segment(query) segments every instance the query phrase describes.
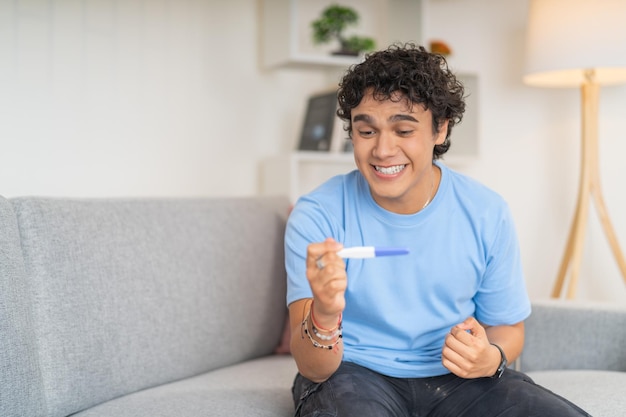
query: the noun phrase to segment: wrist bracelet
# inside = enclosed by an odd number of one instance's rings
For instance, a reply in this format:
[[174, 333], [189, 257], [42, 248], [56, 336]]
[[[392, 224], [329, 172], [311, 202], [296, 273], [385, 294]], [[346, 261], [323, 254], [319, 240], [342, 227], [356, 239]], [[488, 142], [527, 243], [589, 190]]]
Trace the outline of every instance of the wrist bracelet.
[[340, 313], [338, 321], [336, 326], [330, 329], [326, 329], [318, 325], [314, 317], [313, 309], [314, 307], [314, 301], [311, 301], [310, 311], [309, 309], [312, 324], [314, 328], [316, 328], [321, 331], [330, 333], [335, 331], [341, 326], [342, 318], [342, 314]]
[[302, 323], [302, 329], [309, 339], [314, 347], [319, 348], [331, 350], [342, 340], [342, 334], [341, 325], [338, 329], [338, 333], [336, 339], [333, 343], [327, 345], [317, 342], [311, 335], [308, 329], [308, 316]]
[[312, 322], [312, 330], [315, 336], [319, 339], [326, 341], [334, 340], [336, 338], [340, 335], [342, 331], [342, 328], [341, 323], [339, 326], [332, 334], [328, 335], [321, 334], [317, 328], [313, 323], [313, 320]]

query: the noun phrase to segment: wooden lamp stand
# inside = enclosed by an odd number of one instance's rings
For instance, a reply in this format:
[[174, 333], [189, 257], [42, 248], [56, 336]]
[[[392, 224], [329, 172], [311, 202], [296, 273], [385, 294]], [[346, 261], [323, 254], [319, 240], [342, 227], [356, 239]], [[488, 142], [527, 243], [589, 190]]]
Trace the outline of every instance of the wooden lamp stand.
[[626, 261], [622, 253], [607, 211], [602, 194], [600, 183], [598, 155], [598, 119], [599, 85], [594, 79], [594, 73], [591, 69], [585, 73], [585, 81], [581, 87], [582, 97], [582, 130], [581, 169], [577, 204], [566, 247], [552, 293], [552, 298], [560, 298], [563, 292], [563, 288], [567, 273], [570, 272], [569, 283], [566, 296], [569, 300], [575, 297], [580, 269], [585, 234], [591, 197], [593, 197], [600, 221], [623, 278], [626, 284]]

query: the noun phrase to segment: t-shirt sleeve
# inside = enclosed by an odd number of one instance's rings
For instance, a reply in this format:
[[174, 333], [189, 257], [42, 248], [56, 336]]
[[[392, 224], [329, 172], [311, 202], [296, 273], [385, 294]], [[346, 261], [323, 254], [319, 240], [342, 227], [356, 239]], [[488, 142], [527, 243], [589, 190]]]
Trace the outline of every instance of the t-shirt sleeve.
[[476, 319], [488, 325], [495, 325], [514, 324], [524, 320], [530, 315], [531, 307], [527, 292], [522, 269], [519, 244], [513, 220], [508, 206], [504, 203], [492, 232], [493, 238], [486, 242], [486, 270], [475, 298], [476, 310]]

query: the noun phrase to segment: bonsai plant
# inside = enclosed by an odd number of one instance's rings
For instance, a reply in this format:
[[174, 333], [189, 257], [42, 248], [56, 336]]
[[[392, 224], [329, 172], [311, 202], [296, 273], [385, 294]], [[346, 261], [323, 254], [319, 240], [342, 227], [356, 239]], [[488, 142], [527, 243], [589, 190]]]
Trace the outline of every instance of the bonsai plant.
[[313, 40], [315, 44], [321, 44], [330, 42], [334, 40], [338, 41], [340, 45], [340, 49], [332, 53], [336, 55], [357, 55], [362, 52], [373, 50], [375, 47], [375, 42], [372, 38], [353, 35], [347, 38], [344, 34], [346, 28], [357, 24], [359, 19], [358, 13], [353, 8], [333, 4], [323, 10], [321, 16], [316, 20], [311, 23], [313, 31]]

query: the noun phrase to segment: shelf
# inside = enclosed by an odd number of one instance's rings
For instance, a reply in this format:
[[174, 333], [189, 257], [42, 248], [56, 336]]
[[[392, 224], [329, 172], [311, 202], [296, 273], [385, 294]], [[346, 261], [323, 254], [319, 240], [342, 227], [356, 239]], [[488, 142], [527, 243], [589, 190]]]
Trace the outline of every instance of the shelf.
[[301, 54], [297, 53], [292, 55], [287, 59], [277, 61], [275, 64], [269, 66], [275, 65], [285, 68], [293, 68], [317, 70], [328, 68], [330, 69], [337, 68], [343, 69], [358, 63], [362, 60], [362, 57], [346, 57], [327, 55]]
[[269, 158], [261, 164], [261, 193], [265, 195], [287, 195], [293, 204], [298, 197], [313, 190], [322, 183], [333, 176], [350, 172], [356, 168], [352, 153], [336, 153], [307, 151], [309, 152], [299, 151], [286, 155], [282, 155]]

